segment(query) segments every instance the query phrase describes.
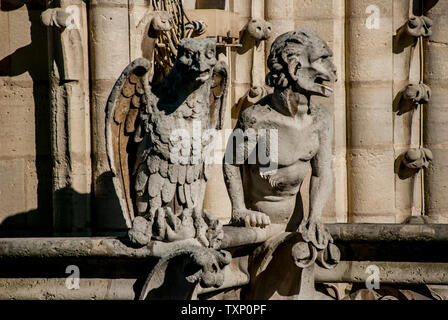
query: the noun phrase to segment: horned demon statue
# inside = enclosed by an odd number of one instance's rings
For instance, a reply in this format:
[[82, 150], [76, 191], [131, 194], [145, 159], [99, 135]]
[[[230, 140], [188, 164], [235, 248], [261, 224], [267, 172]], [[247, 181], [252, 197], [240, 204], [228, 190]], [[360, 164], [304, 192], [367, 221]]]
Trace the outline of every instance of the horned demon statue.
[[221, 224], [202, 209], [206, 182], [209, 177], [210, 158], [213, 147], [214, 130], [222, 127], [228, 79], [228, 69], [225, 63], [216, 59], [216, 39], [183, 39], [179, 44], [177, 57], [174, 66], [168, 75], [159, 84], [153, 84], [148, 81], [149, 60], [138, 58], [125, 69], [115, 85], [108, 101], [106, 127], [107, 151], [111, 168], [115, 175], [114, 184], [130, 229], [129, 236], [132, 241], [144, 246], [152, 239], [164, 241], [172, 241], [196, 238], [204, 247], [217, 248], [223, 235]]
[[[326, 245], [325, 233], [320, 222], [321, 212], [332, 190], [331, 154], [331, 146], [333, 134], [333, 124], [332, 115], [327, 108], [311, 103], [311, 96], [316, 95], [329, 97], [333, 90], [322, 82], [336, 80], [336, 69], [331, 61], [332, 53], [325, 42], [312, 31], [292, 31], [279, 36], [272, 45], [268, 61], [269, 72], [266, 78], [267, 84], [274, 88], [274, 93], [266, 96], [257, 103], [241, 113], [236, 128], [245, 131], [249, 129], [278, 129], [277, 170], [265, 171], [260, 164], [243, 164], [241, 169], [236, 163], [225, 163], [224, 171], [233, 209], [232, 219], [235, 224], [250, 226], [265, 226], [271, 222], [288, 224], [288, 230], [296, 229], [300, 221], [298, 204], [299, 190], [301, 185], [311, 166], [312, 174], [310, 192], [310, 213], [307, 221], [302, 224], [303, 234], [319, 247]], [[234, 152], [244, 152], [250, 154], [249, 146], [245, 141], [243, 145], [236, 145]]]
[[[251, 144], [249, 139], [241, 139], [229, 140], [227, 154], [234, 154], [232, 161], [224, 161], [224, 174], [232, 205], [232, 221], [234, 225], [257, 227], [263, 227], [271, 223], [281, 223], [286, 225], [286, 232], [278, 237], [263, 244], [261, 249], [254, 253], [251, 274], [250, 292], [246, 298], [264, 299], [273, 297], [265, 296], [266, 292], [273, 293], [276, 288], [278, 294], [292, 291], [291, 295], [304, 294], [302, 290], [295, 291], [291, 289], [294, 283], [314, 283], [312, 275], [296, 281], [292, 278], [278, 276], [276, 270], [282, 269], [286, 273], [288, 263], [281, 257], [285, 257], [282, 250], [287, 253], [287, 262], [292, 255], [297, 266], [304, 268], [311, 266], [315, 260], [326, 266], [337, 261], [339, 252], [332, 242], [331, 236], [321, 222], [321, 214], [332, 189], [331, 159], [332, 155], [333, 119], [331, 112], [326, 107], [314, 104], [311, 100], [313, 95], [328, 97], [332, 94], [332, 89], [324, 84], [325, 81], [337, 81], [336, 69], [331, 60], [332, 52], [325, 42], [313, 31], [302, 30], [288, 32], [281, 35], [273, 42], [268, 60], [269, 73], [266, 78], [267, 84], [275, 90], [241, 113], [235, 129], [241, 132], [259, 132], [267, 130], [277, 130], [278, 141], [266, 139], [267, 135], [257, 135], [256, 144]], [[310, 212], [306, 220], [303, 216], [300, 194], [300, 188], [310, 169], [312, 173], [310, 184]], [[267, 165], [260, 160], [260, 147], [265, 148], [270, 161]], [[239, 155], [244, 155], [242, 164], [234, 158]], [[256, 161], [250, 163], [250, 155], [257, 154]], [[290, 245], [286, 250], [283, 244], [289, 241]], [[295, 274], [295, 267], [291, 266], [291, 274]]]

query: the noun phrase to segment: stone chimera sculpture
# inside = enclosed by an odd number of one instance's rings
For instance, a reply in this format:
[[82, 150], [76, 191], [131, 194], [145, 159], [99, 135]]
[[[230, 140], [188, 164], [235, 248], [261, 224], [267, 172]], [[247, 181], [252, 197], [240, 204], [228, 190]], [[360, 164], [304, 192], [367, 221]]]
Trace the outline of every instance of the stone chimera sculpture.
[[[229, 139], [227, 154], [234, 154], [232, 161], [225, 161], [224, 168], [225, 179], [232, 204], [232, 223], [239, 226], [263, 227], [271, 223], [286, 224], [286, 232], [270, 239], [256, 249], [249, 263], [250, 283], [244, 295], [245, 299], [316, 299], [313, 270], [315, 261], [325, 268], [331, 268], [338, 262], [340, 253], [321, 221], [321, 215], [332, 188], [331, 159], [332, 155], [333, 117], [327, 108], [312, 103], [311, 99], [313, 95], [328, 97], [332, 94], [332, 89], [324, 84], [325, 81], [337, 81], [336, 69], [331, 60], [332, 52], [324, 41], [313, 31], [302, 30], [288, 32], [279, 36], [272, 45], [268, 61], [269, 72], [266, 78], [267, 84], [275, 90], [241, 113], [235, 129], [244, 131], [277, 130], [278, 142], [258, 134], [255, 144], [249, 143], [250, 139], [237, 139], [235, 144]], [[310, 210], [308, 218], [304, 219], [301, 205], [300, 186], [311, 168], [312, 173], [310, 185]], [[261, 161], [258, 148], [266, 148], [266, 155], [270, 160], [268, 166]], [[235, 163], [238, 155], [244, 154], [244, 164]], [[250, 163], [250, 157], [256, 150], [257, 161]]]
[[[278, 129], [278, 169], [274, 172], [265, 174], [259, 164], [243, 164], [241, 168], [236, 163], [224, 163], [224, 172], [233, 207], [232, 222], [237, 225], [256, 226], [265, 226], [271, 222], [288, 224], [288, 230], [296, 230], [301, 218], [297, 204], [301, 201], [299, 191], [301, 185], [310, 168], [312, 172], [310, 192], [310, 213], [307, 221], [303, 222], [300, 228], [305, 239], [309, 239], [319, 248], [325, 247], [329, 238], [320, 221], [321, 212], [332, 190], [331, 153], [331, 146], [333, 134], [333, 118], [328, 109], [322, 106], [314, 105], [311, 101], [311, 96], [316, 95], [329, 97], [333, 90], [322, 82], [337, 80], [335, 65], [331, 62], [332, 52], [324, 41], [311, 31], [291, 31], [280, 36], [273, 42], [268, 61], [269, 73], [266, 79], [268, 85], [274, 88], [274, 92], [241, 113], [236, 128], [244, 131], [248, 129]], [[237, 152], [245, 149], [246, 160], [250, 151], [246, 145], [235, 145], [235, 149], [227, 152]]]
[[[115, 85], [108, 101], [106, 125], [107, 151], [111, 168], [115, 175], [114, 184], [129, 226], [133, 223], [129, 235], [131, 240], [140, 245], [145, 245], [152, 239], [164, 241], [173, 241], [189, 239], [196, 239], [205, 247], [218, 248], [223, 235], [222, 227], [219, 222], [202, 209], [205, 185], [209, 176], [209, 149], [213, 147], [213, 129], [220, 129], [222, 125], [227, 91], [227, 67], [225, 63], [216, 59], [216, 39], [183, 39], [179, 44], [177, 57], [174, 67], [161, 83], [151, 84], [148, 79], [149, 61], [143, 58], [136, 59], [125, 69]], [[138, 212], [134, 219], [134, 211]]]

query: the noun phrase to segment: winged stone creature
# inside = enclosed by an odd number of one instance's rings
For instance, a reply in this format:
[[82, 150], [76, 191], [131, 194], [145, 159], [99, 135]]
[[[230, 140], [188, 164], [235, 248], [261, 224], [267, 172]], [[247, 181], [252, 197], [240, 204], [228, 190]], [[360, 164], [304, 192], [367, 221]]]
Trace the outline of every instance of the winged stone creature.
[[126, 67], [117, 81], [107, 103], [106, 128], [107, 152], [110, 166], [114, 175], [113, 181], [129, 230], [128, 234], [131, 241], [140, 245], [147, 245], [151, 239], [165, 241], [175, 241], [195, 238], [206, 247], [217, 248], [223, 236], [222, 225], [202, 208], [206, 183], [210, 176], [214, 138], [217, 131], [222, 128], [228, 88], [228, 68], [226, 62], [216, 60], [216, 40], [208, 38], [204, 39], [188, 39], [180, 40], [175, 65], [160, 83], [150, 83], [148, 76], [151, 64], [144, 58], [138, 58]]

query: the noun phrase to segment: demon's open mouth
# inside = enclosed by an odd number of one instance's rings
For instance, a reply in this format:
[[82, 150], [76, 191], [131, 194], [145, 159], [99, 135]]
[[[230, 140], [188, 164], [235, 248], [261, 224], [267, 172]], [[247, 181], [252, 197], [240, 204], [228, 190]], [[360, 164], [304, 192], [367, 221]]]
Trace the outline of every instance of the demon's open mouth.
[[316, 76], [314, 83], [321, 87], [322, 90], [325, 95], [327, 95], [333, 93], [333, 89], [332, 88], [328, 86], [323, 84], [325, 80], [326, 81], [330, 81], [331, 80], [327, 77], [323, 75]]
[[201, 81], [206, 81], [210, 76], [210, 70], [212, 69], [208, 69], [202, 72], [196, 72], [196, 80]]

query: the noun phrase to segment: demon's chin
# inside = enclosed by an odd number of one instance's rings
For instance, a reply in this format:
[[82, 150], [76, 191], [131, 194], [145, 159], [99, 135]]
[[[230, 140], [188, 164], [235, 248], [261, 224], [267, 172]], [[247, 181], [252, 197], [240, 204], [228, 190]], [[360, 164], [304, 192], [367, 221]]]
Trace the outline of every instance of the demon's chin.
[[329, 97], [333, 94], [333, 90], [331, 87], [321, 84], [306, 85], [302, 85], [298, 82], [295, 82], [293, 86], [292, 87], [293, 91], [304, 94], [311, 95], [321, 96], [325, 97]]
[[333, 93], [333, 89], [331, 87], [321, 84], [320, 83], [314, 91], [319, 95], [326, 97], [330, 97]]
[[313, 85], [314, 89], [315, 87], [314, 91], [318, 94], [326, 97], [330, 97], [333, 93], [333, 89], [330, 87], [324, 84], [324, 82], [329, 81], [331, 80], [327, 77], [322, 75], [323, 76], [319, 76], [315, 77]]

